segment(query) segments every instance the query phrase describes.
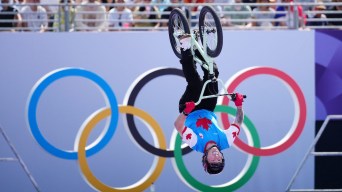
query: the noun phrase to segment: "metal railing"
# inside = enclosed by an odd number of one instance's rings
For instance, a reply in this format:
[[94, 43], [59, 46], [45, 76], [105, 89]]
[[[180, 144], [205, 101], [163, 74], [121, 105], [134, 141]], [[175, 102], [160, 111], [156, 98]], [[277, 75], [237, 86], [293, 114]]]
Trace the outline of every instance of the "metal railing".
[[330, 120], [342, 120], [342, 115], [328, 115], [322, 125], [313, 141], [308, 150], [304, 156], [298, 167], [290, 181], [286, 189], [286, 192], [303, 191], [342, 191], [342, 189], [291, 189], [292, 186], [295, 180], [309, 156], [309, 155], [318, 156], [342, 156], [342, 152], [315, 152], [313, 151], [318, 141], [321, 137], [327, 126]]
[[[32, 175], [29, 171], [26, 165], [22, 159], [19, 154], [16, 150], [14, 146], [11, 142], [9, 138], [0, 125], [0, 132], [2, 136], [5, 140], [8, 145], [15, 156], [15, 158], [10, 157], [0, 158], [0, 162], [18, 162], [28, 177], [33, 186], [37, 192], [41, 191], [37, 183]], [[6, 173], [2, 172], [0, 174], [4, 174]]]
[[[137, 4], [129, 3], [83, 4], [66, 3], [56, 4], [36, 4], [32, 3], [18, 4], [4, 4], [1, 6], [12, 6], [19, 12], [0, 12], [0, 31], [38, 31], [43, 32], [47, 31], [56, 32], [95, 31], [99, 32], [112, 31], [126, 31], [167, 30], [167, 26], [169, 11], [165, 11], [160, 7], [181, 7], [189, 12], [188, 17], [191, 27], [196, 27], [198, 23], [198, 15], [201, 6], [209, 5], [217, 9], [217, 14], [221, 17], [222, 25], [224, 30], [267, 30], [290, 29], [327, 29], [331, 28], [338, 29], [342, 29], [342, 18], [334, 18], [334, 16], [341, 16], [342, 10], [330, 10], [333, 6], [338, 6], [342, 7], [342, 2], [330, 3], [323, 3], [327, 10], [317, 10], [313, 8], [322, 4], [314, 3], [244, 3], [240, 4], [232, 3], [212, 3], [208, 4], [184, 3], [175, 4], [151, 3], [147, 5], [142, 3]], [[126, 7], [125, 13], [120, 12], [112, 13], [108, 7], [118, 8], [119, 7]], [[139, 11], [139, 7], [147, 6], [157, 7], [157, 10], [143, 11]], [[245, 11], [238, 11], [228, 8], [240, 5], [248, 7]], [[298, 6], [304, 7], [305, 18], [301, 17]], [[276, 11], [276, 8], [281, 6], [286, 7], [282, 10]], [[267, 7], [266, 11], [251, 8], [261, 8]], [[314, 15], [324, 15], [320, 18], [313, 17]], [[32, 11], [32, 9], [38, 9], [38, 11]]]

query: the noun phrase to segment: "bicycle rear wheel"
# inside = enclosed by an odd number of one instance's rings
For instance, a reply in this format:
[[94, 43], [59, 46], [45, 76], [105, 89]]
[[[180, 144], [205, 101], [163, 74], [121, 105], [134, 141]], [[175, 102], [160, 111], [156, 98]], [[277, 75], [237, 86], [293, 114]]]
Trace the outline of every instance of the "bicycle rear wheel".
[[206, 45], [202, 45], [207, 47], [207, 54], [211, 57], [217, 57], [220, 53], [222, 49], [223, 43], [223, 36], [221, 23], [218, 16], [217, 15], [213, 8], [209, 6], [205, 6], [201, 9], [199, 17], [199, 25], [200, 37], [203, 44], [203, 38], [205, 34], [206, 36]]
[[185, 34], [185, 33], [190, 34], [190, 28], [187, 20], [182, 10], [178, 8], [176, 8], [172, 10], [169, 17], [168, 28], [170, 43], [173, 51], [178, 58], [181, 59], [181, 54], [180, 45], [179, 41], [177, 37], [180, 35]]

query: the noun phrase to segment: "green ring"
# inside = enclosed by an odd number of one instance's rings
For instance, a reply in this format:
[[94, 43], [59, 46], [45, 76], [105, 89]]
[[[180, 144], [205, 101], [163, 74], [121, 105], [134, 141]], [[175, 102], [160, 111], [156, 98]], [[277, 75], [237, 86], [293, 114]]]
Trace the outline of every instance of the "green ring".
[[[259, 162], [260, 156], [253, 156], [250, 165], [246, 171], [241, 177], [240, 179], [235, 182], [231, 184], [228, 182], [222, 185], [216, 186], [209, 186], [202, 183], [198, 181], [193, 177], [190, 174], [185, 166], [182, 158], [181, 147], [182, 141], [180, 135], [177, 135], [174, 150], [176, 165], [180, 174], [183, 178], [185, 182], [194, 188], [200, 191], [224, 191], [224, 192], [237, 190], [245, 184], [252, 177], [255, 172]], [[258, 134], [255, 127], [249, 118], [245, 114], [244, 122], [252, 137], [253, 142], [255, 147], [260, 147], [260, 142]], [[217, 105], [214, 112], [225, 112], [232, 115], [236, 115], [236, 109], [228, 106], [221, 105]]]

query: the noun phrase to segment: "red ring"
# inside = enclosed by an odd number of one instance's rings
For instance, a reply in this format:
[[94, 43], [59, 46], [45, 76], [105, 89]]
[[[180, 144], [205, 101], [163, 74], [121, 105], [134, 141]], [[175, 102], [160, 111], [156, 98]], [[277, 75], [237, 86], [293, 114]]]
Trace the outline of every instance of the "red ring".
[[[281, 144], [271, 148], [256, 148], [248, 145], [238, 138], [235, 141], [236, 146], [247, 153], [259, 156], [270, 156], [282, 152], [290, 147], [298, 139], [302, 132], [305, 124], [307, 111], [306, 110], [306, 102], [303, 93], [297, 83], [288, 75], [284, 72], [277, 69], [272, 68], [268, 67], [253, 67], [247, 69], [236, 75], [238, 77], [233, 77], [233, 79], [229, 85], [227, 89], [229, 93], [234, 91], [237, 86], [243, 81], [252, 76], [257, 75], [265, 74], [274, 76], [279, 78], [285, 82], [291, 87], [295, 94], [297, 98], [299, 105], [299, 119], [296, 127], [292, 134], [286, 141]], [[224, 127], [230, 126], [228, 115], [222, 113], [221, 117]], [[222, 105], [228, 105], [229, 101], [228, 97], [224, 97], [222, 101]]]

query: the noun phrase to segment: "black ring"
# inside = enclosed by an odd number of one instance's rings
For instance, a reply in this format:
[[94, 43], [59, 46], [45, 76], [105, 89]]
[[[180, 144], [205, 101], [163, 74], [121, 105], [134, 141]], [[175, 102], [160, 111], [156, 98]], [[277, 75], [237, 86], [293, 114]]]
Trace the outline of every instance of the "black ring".
[[[139, 93], [144, 86], [151, 80], [160, 76], [167, 75], [176, 75], [182, 77], [184, 77], [183, 71], [179, 69], [173, 68], [160, 68], [162, 69], [158, 69], [146, 74], [141, 78], [133, 88], [130, 94], [126, 105], [134, 106], [135, 101]], [[130, 131], [133, 137], [142, 148], [143, 148], [147, 151], [155, 155], [162, 157], [174, 157], [174, 150], [166, 150], [158, 148], [157, 148], [146, 141], [140, 134], [138, 130], [134, 121], [134, 116], [130, 114], [126, 114], [127, 124]], [[189, 153], [193, 150], [188, 146], [182, 149], [182, 154], [184, 155]]]

